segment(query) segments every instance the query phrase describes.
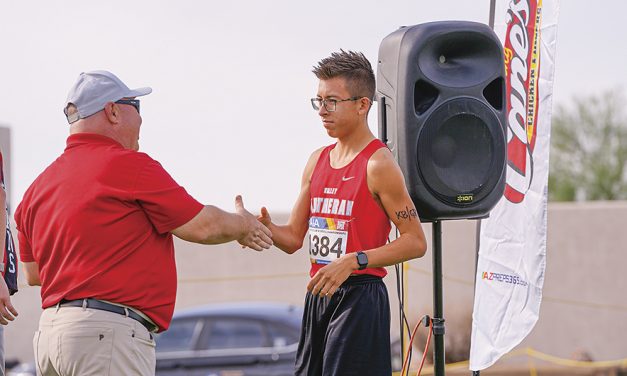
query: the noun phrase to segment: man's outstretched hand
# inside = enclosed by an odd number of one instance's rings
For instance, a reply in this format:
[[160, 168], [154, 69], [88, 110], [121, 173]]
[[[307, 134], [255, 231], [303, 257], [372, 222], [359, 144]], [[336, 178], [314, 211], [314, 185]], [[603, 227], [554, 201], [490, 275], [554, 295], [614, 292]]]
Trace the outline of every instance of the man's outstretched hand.
[[241, 195], [237, 195], [235, 199], [235, 207], [236, 213], [244, 219], [245, 229], [242, 237], [237, 240], [244, 248], [249, 247], [257, 251], [261, 251], [270, 248], [273, 244], [271, 231], [260, 221], [253, 215], [245, 209]]

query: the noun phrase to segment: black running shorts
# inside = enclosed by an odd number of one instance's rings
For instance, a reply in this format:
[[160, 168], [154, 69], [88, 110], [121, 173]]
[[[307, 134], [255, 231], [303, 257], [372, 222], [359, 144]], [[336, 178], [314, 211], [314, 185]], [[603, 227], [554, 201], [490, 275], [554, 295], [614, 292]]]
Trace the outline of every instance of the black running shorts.
[[300, 340], [296, 359], [295, 376], [348, 376], [352, 375], [391, 376], [390, 321], [390, 310], [387, 290], [381, 278], [368, 275], [350, 276], [331, 297], [321, 297], [307, 293], [305, 303]]

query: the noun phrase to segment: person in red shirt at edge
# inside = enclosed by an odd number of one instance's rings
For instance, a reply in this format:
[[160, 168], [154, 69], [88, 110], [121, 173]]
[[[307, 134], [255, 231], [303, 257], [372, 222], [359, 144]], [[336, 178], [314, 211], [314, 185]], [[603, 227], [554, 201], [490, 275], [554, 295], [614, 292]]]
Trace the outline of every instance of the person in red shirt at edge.
[[82, 72], [69, 93], [64, 112], [71, 126], [65, 150], [28, 188], [15, 214], [21, 257], [27, 282], [31, 285], [40, 285], [43, 311], [34, 340], [34, 350], [39, 375], [155, 375], [155, 343], [151, 333], [168, 329], [174, 308], [177, 282], [173, 242], [173, 235], [190, 242], [214, 244], [236, 240], [242, 245], [259, 251], [272, 246], [271, 232], [245, 209], [240, 196], [235, 198], [235, 213], [228, 213], [214, 206], [203, 206], [177, 184], [158, 162], [137, 149], [141, 122], [138, 97], [149, 94], [150, 88], [130, 89], [116, 76], [106, 71]]
[[[336, 139], [336, 143], [313, 151], [305, 167], [299, 195], [286, 225], [274, 225], [266, 207], [262, 208], [259, 220], [272, 230], [274, 245], [290, 254], [301, 248], [305, 237], [309, 231], [310, 274], [311, 279], [307, 286], [302, 329], [295, 368], [295, 375], [391, 375], [390, 324], [390, 310], [387, 291], [382, 279], [386, 274], [384, 267], [422, 256], [426, 250], [425, 237], [414, 205], [406, 189], [402, 172], [387, 147], [373, 135], [368, 126], [367, 119], [375, 91], [375, 77], [370, 63], [362, 53], [341, 50], [320, 61], [313, 71], [319, 80], [317, 96], [311, 102], [329, 136]], [[391, 226], [390, 218], [401, 233], [398, 238], [386, 245]]]
[[0, 149], [0, 224], [3, 228], [0, 232], [0, 335], [0, 376], [5, 376], [5, 354], [4, 331], [4, 326], [15, 319], [18, 313], [11, 301], [11, 295], [17, 292], [17, 260], [10, 227], [8, 204], [8, 200], [4, 180], [2, 151]]

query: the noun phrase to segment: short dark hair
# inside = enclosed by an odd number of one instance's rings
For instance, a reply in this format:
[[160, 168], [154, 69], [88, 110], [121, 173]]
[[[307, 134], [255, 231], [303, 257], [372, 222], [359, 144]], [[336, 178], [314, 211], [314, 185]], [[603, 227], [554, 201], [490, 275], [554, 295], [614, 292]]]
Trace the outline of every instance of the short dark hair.
[[333, 52], [330, 56], [319, 61], [317, 66], [314, 66], [312, 71], [319, 80], [327, 80], [337, 77], [341, 77], [345, 79], [351, 96], [368, 97], [371, 101], [374, 99], [375, 85], [375, 78], [372, 67], [370, 63], [363, 53], [351, 51], [345, 51], [341, 49], [340, 52]]

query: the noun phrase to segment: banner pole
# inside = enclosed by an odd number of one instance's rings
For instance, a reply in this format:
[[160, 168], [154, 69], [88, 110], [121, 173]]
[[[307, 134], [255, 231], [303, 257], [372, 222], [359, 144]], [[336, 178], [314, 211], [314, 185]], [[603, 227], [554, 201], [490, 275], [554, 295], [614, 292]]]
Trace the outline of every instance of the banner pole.
[[490, 4], [489, 23], [489, 27], [494, 30], [495, 12], [496, 0], [490, 0]]
[[[476, 225], [476, 245], [475, 268], [475, 273], [474, 284], [476, 289], [477, 272], [479, 255], [481, 226], [481, 219], [478, 219]], [[489, 27], [494, 31], [495, 14], [495, 10], [496, 0], [490, 0], [489, 21]], [[480, 376], [480, 371], [472, 371], [472, 376]]]

